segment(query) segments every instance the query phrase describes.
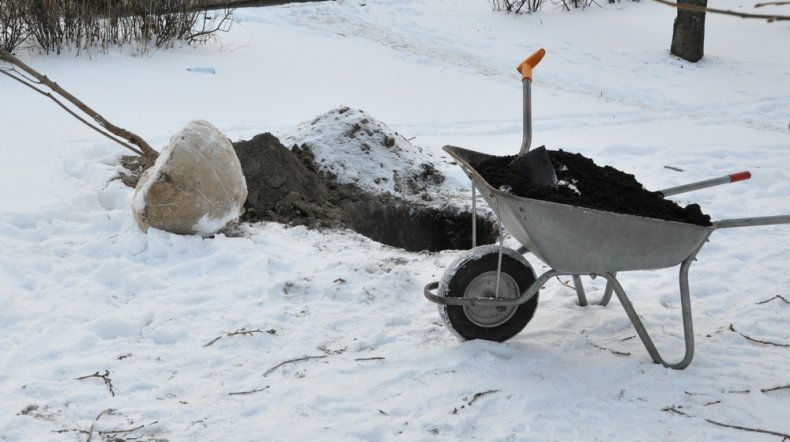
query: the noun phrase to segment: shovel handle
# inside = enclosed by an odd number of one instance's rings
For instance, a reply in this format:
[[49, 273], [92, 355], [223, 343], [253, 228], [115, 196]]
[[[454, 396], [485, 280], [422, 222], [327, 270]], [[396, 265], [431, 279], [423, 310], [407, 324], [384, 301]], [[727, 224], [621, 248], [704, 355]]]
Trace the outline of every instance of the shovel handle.
[[527, 79], [532, 80], [532, 71], [540, 62], [543, 58], [546, 52], [544, 48], [540, 48], [524, 60], [517, 68], [518, 72], [522, 74], [522, 81]]

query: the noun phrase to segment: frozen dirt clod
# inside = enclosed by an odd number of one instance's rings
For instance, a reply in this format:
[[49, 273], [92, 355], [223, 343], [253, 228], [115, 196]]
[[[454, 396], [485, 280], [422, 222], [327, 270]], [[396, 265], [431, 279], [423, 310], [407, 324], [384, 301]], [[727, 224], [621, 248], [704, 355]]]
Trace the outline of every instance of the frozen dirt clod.
[[496, 188], [507, 190], [517, 196], [612, 212], [687, 223], [705, 226], [711, 226], [710, 217], [702, 213], [699, 205], [693, 204], [683, 207], [663, 197], [660, 192], [652, 192], [647, 190], [631, 175], [609, 166], [600, 167], [590, 159], [582, 155], [559, 150], [548, 152], [560, 185], [533, 186], [516, 168], [509, 167], [515, 156], [491, 157], [473, 166], [489, 184]]
[[[303, 225], [314, 228], [348, 228], [379, 242], [411, 251], [438, 251], [448, 249], [466, 249], [471, 247], [471, 213], [458, 207], [430, 205], [416, 199], [407, 199], [388, 193], [381, 193], [360, 187], [355, 184], [339, 182], [334, 174], [321, 173], [315, 163], [315, 155], [308, 146], [295, 146], [289, 151], [273, 134], [265, 133], [248, 140], [233, 143], [247, 181], [248, 193], [243, 221], [272, 221], [293, 225]], [[480, 245], [496, 241], [497, 231], [493, 220], [477, 215], [477, 236]]]

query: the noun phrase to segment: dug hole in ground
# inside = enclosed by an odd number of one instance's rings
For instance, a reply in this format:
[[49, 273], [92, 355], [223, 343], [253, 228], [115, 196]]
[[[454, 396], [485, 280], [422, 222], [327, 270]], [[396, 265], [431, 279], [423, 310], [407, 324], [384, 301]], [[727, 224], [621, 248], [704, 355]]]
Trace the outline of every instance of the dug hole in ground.
[[[782, 226], [717, 231], [690, 268], [696, 344], [695, 362], [682, 372], [653, 365], [619, 304], [579, 308], [569, 279], [552, 280], [543, 288], [533, 321], [509, 342], [459, 341], [444, 328], [435, 307], [422, 297], [424, 284], [437, 280], [462, 251], [412, 252], [387, 246], [348, 230], [318, 230], [272, 222], [250, 223], [242, 235], [202, 238], [139, 230], [131, 214], [132, 190], [118, 180], [120, 149], [72, 120], [57, 107], [9, 81], [2, 81], [0, 115], [5, 157], [0, 175], [0, 390], [0, 440], [85, 440], [89, 431], [131, 440], [610, 440], [781, 440], [788, 428], [788, 265], [789, 228]], [[448, 144], [502, 156], [516, 154], [521, 141], [521, 85], [514, 67], [539, 46], [548, 50], [533, 83], [533, 144], [580, 154], [633, 175], [648, 189], [659, 189], [750, 169], [752, 180], [672, 197], [680, 205], [697, 203], [713, 220], [790, 213], [790, 98], [786, 24], [708, 15], [704, 60], [694, 65], [668, 56], [674, 10], [652, 2], [623, 3], [566, 12], [549, 7], [537, 14], [517, 16], [493, 13], [488, 2], [384, 1], [315, 3], [237, 10], [238, 24], [214, 47], [176, 49], [141, 57], [121, 49], [89, 57], [19, 54], [69, 90], [158, 147], [196, 117], [212, 122], [234, 142], [270, 132], [286, 145], [301, 123], [343, 105], [369, 113], [435, 158], [435, 167], [459, 195], [470, 195], [467, 177], [440, 149]], [[660, 349], [670, 358], [683, 352], [676, 269], [618, 275]], [[583, 279], [591, 301], [604, 291], [600, 279]], [[537, 272], [546, 271], [541, 262], [526, 256]], [[186, 70], [212, 66], [214, 75]]]

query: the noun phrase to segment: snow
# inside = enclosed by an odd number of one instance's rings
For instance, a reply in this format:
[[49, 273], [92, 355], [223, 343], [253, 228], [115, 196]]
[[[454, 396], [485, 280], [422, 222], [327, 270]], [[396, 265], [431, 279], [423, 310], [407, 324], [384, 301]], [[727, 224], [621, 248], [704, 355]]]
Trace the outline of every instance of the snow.
[[[237, 440], [780, 440], [772, 436], [714, 425], [705, 420], [789, 434], [790, 389], [771, 389], [789, 384], [788, 251], [790, 225], [717, 230], [690, 270], [696, 358], [684, 372], [653, 365], [616, 299], [607, 306], [579, 307], [568, 277], [546, 283], [534, 319], [521, 334], [505, 343], [460, 342], [444, 327], [435, 307], [421, 295], [464, 252], [412, 253], [384, 246], [348, 231], [317, 231], [268, 223], [243, 226], [239, 235], [208, 238], [139, 230], [131, 213], [133, 191], [116, 179], [122, 149], [78, 123], [50, 102], [2, 76], [0, 83], [3, 161], [0, 186], [0, 441], [87, 440], [102, 431], [138, 430], [118, 435], [127, 438], [216, 441]], [[173, 49], [139, 57], [123, 49], [88, 57], [19, 55], [120, 126], [139, 133], [157, 148], [193, 118], [209, 120], [234, 141], [268, 131], [285, 138], [301, 124], [342, 105], [365, 110], [436, 160], [436, 167], [453, 181], [466, 183], [464, 173], [445, 156], [440, 146], [451, 144], [493, 154], [516, 154], [521, 141], [521, 87], [514, 67], [539, 46], [548, 49], [533, 82], [534, 144], [577, 152], [635, 175], [647, 188], [659, 189], [750, 169], [752, 180], [676, 196], [680, 203], [696, 202], [715, 219], [790, 214], [790, 60], [786, 55], [789, 24], [708, 16], [705, 59], [694, 65], [668, 56], [674, 10], [652, 2], [625, 2], [568, 13], [550, 8], [531, 17], [493, 13], [486, 1], [349, 0], [237, 10], [238, 23], [214, 47]], [[676, 269], [618, 274], [658, 347], [671, 360], [680, 359], [683, 343]], [[583, 278], [592, 303], [603, 293], [604, 281]], [[548, 270], [537, 258], [526, 256], [537, 273]], [[196, 66], [215, 69], [213, 76], [187, 71]], [[743, 336], [782, 345], [756, 344]]]
[[447, 193], [425, 173], [435, 169], [435, 159], [420, 148], [411, 144], [408, 140], [365, 111], [342, 106], [299, 125], [294, 132], [285, 137], [284, 144], [306, 147], [313, 153], [315, 162], [321, 171], [333, 175], [341, 183], [354, 184], [371, 193], [394, 194], [406, 199], [419, 199], [420, 193]]

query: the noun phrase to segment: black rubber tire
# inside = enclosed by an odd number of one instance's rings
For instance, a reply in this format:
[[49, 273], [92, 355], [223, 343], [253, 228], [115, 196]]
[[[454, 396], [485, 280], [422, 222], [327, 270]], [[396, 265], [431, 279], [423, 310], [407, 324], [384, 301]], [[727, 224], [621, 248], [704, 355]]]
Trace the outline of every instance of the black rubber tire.
[[[481, 326], [471, 320], [467, 315], [464, 306], [440, 306], [441, 311], [445, 324], [449, 327], [461, 338], [467, 340], [480, 339], [501, 342], [508, 340], [520, 332], [530, 321], [534, 315], [538, 304], [538, 292], [534, 297], [525, 303], [518, 306], [512, 316], [503, 323], [492, 327]], [[472, 253], [469, 258], [462, 259], [459, 263], [447, 271], [454, 272], [444, 288], [444, 296], [451, 297], [463, 297], [469, 285], [475, 278], [488, 272], [496, 272], [499, 252], [497, 247], [487, 249], [484, 253]], [[523, 258], [511, 250], [506, 250], [510, 253], [503, 253], [501, 271], [512, 279], [518, 286], [520, 293], [527, 289], [536, 279], [533, 271]]]

